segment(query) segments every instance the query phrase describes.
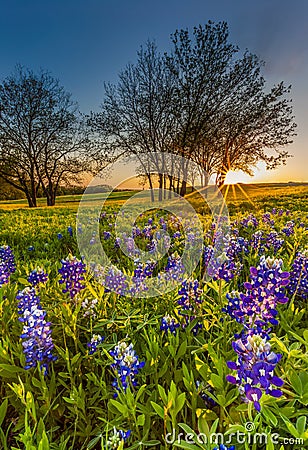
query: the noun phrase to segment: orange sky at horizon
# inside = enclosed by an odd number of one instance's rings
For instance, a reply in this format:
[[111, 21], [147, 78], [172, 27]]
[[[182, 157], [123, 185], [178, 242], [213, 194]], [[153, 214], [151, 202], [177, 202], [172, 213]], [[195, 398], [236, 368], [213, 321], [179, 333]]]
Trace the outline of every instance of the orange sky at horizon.
[[[302, 164], [303, 170], [302, 174], [297, 174], [297, 164], [292, 164], [295, 158], [290, 158], [286, 166], [282, 166], [274, 170], [266, 170], [265, 163], [259, 163], [255, 169], [252, 177], [241, 171], [230, 171], [227, 175], [226, 180], [226, 184], [231, 184], [244, 183], [248, 184], [253, 183], [271, 183], [304, 182], [308, 182], [308, 177], [303, 176], [306, 172], [306, 168], [308, 164], [308, 160]], [[116, 163], [109, 177], [99, 178], [94, 181], [89, 180], [89, 182], [93, 182], [94, 185], [102, 184], [106, 184], [110, 185], [114, 188], [125, 189], [142, 189], [142, 185], [137, 181], [135, 173], [135, 167], [133, 163], [129, 164], [120, 163]], [[214, 178], [210, 181], [214, 182]]]

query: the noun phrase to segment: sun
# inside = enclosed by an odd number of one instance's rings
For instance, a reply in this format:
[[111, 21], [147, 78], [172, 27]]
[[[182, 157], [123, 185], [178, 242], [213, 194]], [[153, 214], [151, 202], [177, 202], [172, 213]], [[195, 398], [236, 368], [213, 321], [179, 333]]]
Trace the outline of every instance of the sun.
[[251, 183], [253, 179], [254, 178], [241, 171], [229, 171], [227, 174], [225, 182], [225, 184], [230, 184], [247, 183]]
[[238, 171], [230, 171], [228, 172], [226, 177], [225, 184], [230, 184], [247, 183], [264, 182], [268, 177], [268, 172], [266, 169], [266, 165], [262, 162], [261, 162], [256, 165], [253, 176], [251, 176], [240, 170]]

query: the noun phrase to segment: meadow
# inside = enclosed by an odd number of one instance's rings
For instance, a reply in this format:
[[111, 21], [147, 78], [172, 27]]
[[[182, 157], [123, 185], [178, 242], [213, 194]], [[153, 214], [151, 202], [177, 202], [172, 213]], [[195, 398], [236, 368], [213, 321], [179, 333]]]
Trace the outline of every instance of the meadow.
[[[308, 446], [307, 416], [308, 394], [308, 340], [306, 303], [308, 296], [308, 185], [228, 185], [224, 192], [230, 215], [230, 225], [226, 237], [217, 232], [217, 225], [223, 218], [210, 216], [199, 196], [193, 191], [186, 197], [198, 213], [204, 228], [202, 239], [204, 247], [199, 263], [190, 278], [185, 279], [181, 259], [185, 241], [184, 232], [178, 219], [171, 214], [153, 210], [140, 216], [131, 235], [116, 237], [114, 225], [116, 213], [132, 192], [114, 192], [105, 204], [100, 219], [100, 239], [111, 260], [129, 276], [131, 281], [115, 272], [108, 272], [103, 286], [94, 270], [84, 264], [77, 245], [77, 235], [86, 232], [75, 225], [80, 196], [59, 197], [55, 207], [46, 208], [42, 198], [37, 209], [29, 209], [23, 200], [0, 202], [0, 449], [61, 450], [157, 448], [263, 450], [304, 448]], [[167, 293], [163, 289], [158, 297], [139, 296], [147, 280], [160, 275], [175, 282], [175, 288]], [[168, 253], [157, 263], [151, 261], [165, 231], [170, 236]], [[149, 252], [149, 260], [144, 264], [138, 260], [138, 248]], [[223, 258], [212, 258], [215, 245], [222, 246]], [[201, 236], [190, 236], [190, 246], [194, 246]], [[119, 242], [126, 247], [129, 256], [122, 254]], [[92, 235], [93, 244], [99, 238]]]

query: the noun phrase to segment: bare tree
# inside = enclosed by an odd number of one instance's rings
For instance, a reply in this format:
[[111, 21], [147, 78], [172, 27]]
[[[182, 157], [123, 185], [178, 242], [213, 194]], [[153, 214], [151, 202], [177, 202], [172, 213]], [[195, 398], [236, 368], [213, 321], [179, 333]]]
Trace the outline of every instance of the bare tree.
[[6, 78], [0, 86], [0, 176], [8, 183], [25, 194], [30, 207], [35, 207], [37, 203], [37, 196], [39, 187], [47, 198], [47, 205], [54, 205], [57, 191], [60, 183], [76, 177], [89, 168], [88, 162], [90, 141], [77, 109], [76, 103], [71, 99], [71, 95], [45, 70], [37, 74], [18, 65], [15, 74]]

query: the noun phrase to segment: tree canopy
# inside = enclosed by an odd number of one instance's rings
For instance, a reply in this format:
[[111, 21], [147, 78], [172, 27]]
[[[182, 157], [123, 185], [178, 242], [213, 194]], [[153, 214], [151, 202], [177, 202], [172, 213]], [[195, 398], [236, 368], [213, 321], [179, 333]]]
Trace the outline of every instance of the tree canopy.
[[37, 73], [19, 66], [14, 74], [5, 79], [0, 86], [0, 175], [6, 182], [26, 195], [30, 207], [36, 206], [39, 188], [46, 197], [48, 205], [54, 205], [57, 191], [61, 182], [78, 181], [81, 174], [90, 170], [95, 152], [91, 143], [83, 118], [77, 109], [77, 105], [57, 80], [45, 71]]
[[[156, 152], [170, 152], [196, 162], [209, 176], [215, 174], [217, 185], [223, 186], [228, 171], [240, 169], [249, 174], [259, 161], [264, 161], [269, 170], [285, 163], [289, 155], [284, 146], [292, 142], [296, 127], [292, 113], [291, 100], [287, 97], [291, 89], [282, 82], [268, 89], [262, 73], [263, 62], [256, 56], [247, 51], [241, 53], [237, 47], [229, 42], [228, 25], [224, 22], [209, 22], [204, 26], [195, 27], [191, 35], [188, 30], [178, 30], [172, 36], [172, 50], [168, 53], [160, 54], [154, 42], [149, 42], [138, 52], [136, 64], [129, 64], [120, 72], [118, 82], [105, 85], [105, 97], [101, 112], [93, 118], [98, 130], [112, 148], [138, 160], [141, 166], [145, 166], [144, 159], [138, 156], [146, 152], [150, 167], [156, 166], [157, 172], [163, 172], [162, 162], [155, 161]], [[183, 180], [180, 192], [185, 195], [186, 184]], [[160, 178], [160, 188], [164, 178]], [[183, 165], [182, 176], [186, 169]], [[146, 174], [148, 168], [143, 167]]]

